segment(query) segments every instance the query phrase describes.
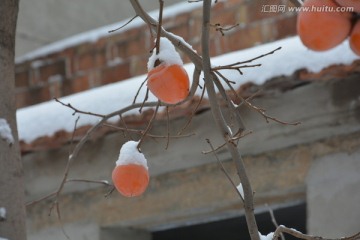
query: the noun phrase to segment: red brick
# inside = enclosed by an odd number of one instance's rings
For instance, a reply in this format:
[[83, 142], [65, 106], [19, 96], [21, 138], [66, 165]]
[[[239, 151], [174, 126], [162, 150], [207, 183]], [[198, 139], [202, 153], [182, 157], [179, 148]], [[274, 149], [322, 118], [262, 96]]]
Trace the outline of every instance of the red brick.
[[188, 36], [189, 41], [194, 41], [195, 39], [199, 39], [201, 36], [202, 26], [202, 22], [200, 18], [197, 18], [192, 20], [190, 25], [189, 26], [191, 30], [189, 30], [189, 38]]
[[244, 28], [238, 29], [240, 30], [228, 35], [228, 40], [227, 38], [228, 43], [229, 51], [233, 51], [248, 48], [253, 46], [258, 43], [262, 41], [262, 36], [261, 29], [259, 24], [251, 24], [253, 25]]
[[89, 75], [82, 75], [84, 76], [79, 76], [72, 79], [71, 83], [71, 87], [72, 93], [75, 93], [87, 90], [90, 88], [89, 79]]
[[48, 81], [48, 80], [51, 76], [58, 75], [65, 76], [66, 74], [66, 65], [64, 59], [57, 61], [40, 67], [38, 71], [39, 75], [39, 80], [45, 82], [43, 81]]
[[74, 47], [74, 54], [76, 55], [80, 55], [93, 51], [95, 47], [94, 48], [94, 44], [90, 43], [81, 43], [81, 44]]
[[236, 7], [235, 8], [244, 3], [245, 2], [247, 1], [245, 0], [226, 0], [225, 3], [225, 8], [232, 8]]
[[16, 104], [18, 108], [32, 105], [46, 101], [50, 100], [51, 99], [49, 90], [47, 86], [42, 86], [44, 87], [34, 87], [24, 91], [18, 91], [16, 94]]
[[221, 13], [215, 14], [214, 15], [211, 20], [211, 23], [214, 24], [219, 24], [223, 26], [227, 26], [228, 25], [232, 26], [238, 23], [237, 20], [237, 9], [229, 9], [231, 10], [222, 11]]
[[61, 85], [61, 90], [62, 96], [66, 96], [69, 95], [83, 91], [85, 91], [91, 88], [90, 83], [91, 72], [88, 73], [79, 75], [72, 77], [74, 78], [66, 79], [64, 80]]
[[198, 8], [193, 10], [190, 14], [190, 18], [193, 19], [201, 19], [203, 14], [203, 10], [202, 7], [200, 7]]
[[107, 61], [106, 51], [104, 47], [103, 49], [97, 51], [95, 55], [95, 61], [96, 67], [102, 67], [106, 65]]
[[271, 18], [282, 14], [281, 12], [273, 11], [269, 11], [269, 7], [272, 5], [283, 5], [281, 0], [269, 0], [265, 1], [257, 0], [253, 0], [249, 2], [247, 7], [248, 11], [249, 22], [253, 22], [264, 19], [269, 18]]
[[144, 74], [147, 72], [147, 64], [148, 58], [144, 56], [142, 57], [135, 57], [131, 59], [130, 70], [131, 76], [135, 76], [139, 75]]
[[145, 44], [146, 39], [143, 37], [139, 37], [131, 39], [124, 44], [126, 49], [126, 57], [136, 56], [141, 55], [148, 54], [149, 50], [149, 49], [146, 48], [146, 42]]
[[15, 93], [16, 99], [16, 107], [18, 108], [22, 108], [27, 106], [30, 105], [29, 102], [31, 98], [30, 96], [30, 92], [27, 90], [23, 90], [21, 91], [16, 91], [16, 95]]
[[18, 88], [24, 88], [29, 87], [29, 71], [25, 71], [21, 72], [16, 72], [15, 75], [15, 87]]
[[281, 39], [289, 36], [293, 36], [297, 34], [296, 29], [297, 16], [295, 15], [290, 15], [292, 16], [282, 18], [276, 21], [277, 34], [277, 39]]
[[[108, 44], [109, 42], [116, 43], [117, 43], [128, 40], [128, 39], [135, 38], [139, 37], [143, 31], [148, 31], [147, 27], [145, 26], [141, 26], [139, 27], [130, 29], [124, 32], [122, 31], [118, 32], [115, 32], [106, 37]], [[130, 25], [131, 27], [131, 22]], [[119, 27], [121, 27], [120, 25]]]
[[175, 16], [175, 23], [178, 24], [188, 24], [190, 17], [190, 13], [186, 12], [187, 13], [183, 13]]
[[96, 66], [95, 57], [96, 57], [94, 52], [89, 52], [91, 53], [86, 53], [76, 57], [76, 71], [82, 71], [92, 69]]
[[130, 73], [130, 66], [128, 62], [117, 66], [104, 68], [101, 73], [101, 83], [103, 84], [107, 84], [119, 81], [125, 79], [129, 78], [131, 76]]
[[275, 22], [272, 18], [270, 21], [261, 21], [260, 25], [261, 25], [262, 38], [260, 42], [260, 43], [264, 43], [276, 40], [276, 37], [278, 34]]
[[103, 49], [97, 49], [91, 50], [76, 57], [75, 62], [76, 67], [75, 68], [76, 71], [85, 71], [100, 67], [105, 65], [107, 61], [105, 48]]
[[167, 29], [168, 31], [185, 39], [186, 40], [190, 39], [189, 38], [189, 28], [187, 24], [182, 24], [184, 25], [178, 25], [174, 27]]
[[213, 5], [211, 10], [213, 15], [214, 14], [217, 12], [221, 12], [223, 11], [225, 7], [225, 3], [221, 1], [218, 1], [217, 3]]
[[32, 100], [32, 104], [40, 103], [46, 101], [48, 101], [52, 99], [48, 86], [42, 86], [44, 87], [30, 89], [30, 95]]
[[210, 39], [210, 54], [211, 56], [215, 56], [223, 54], [228, 52], [228, 50], [227, 35], [223, 36], [219, 34]]

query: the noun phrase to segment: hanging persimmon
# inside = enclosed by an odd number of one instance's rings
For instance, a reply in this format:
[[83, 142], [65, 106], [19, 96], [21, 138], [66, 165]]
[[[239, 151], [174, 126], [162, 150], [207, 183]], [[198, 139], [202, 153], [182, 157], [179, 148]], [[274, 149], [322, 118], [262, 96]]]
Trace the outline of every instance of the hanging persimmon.
[[188, 75], [183, 66], [183, 63], [181, 59], [179, 54], [176, 52], [175, 48], [169, 40], [165, 38], [160, 38], [159, 52], [155, 53], [149, 58], [148, 65], [148, 73], [147, 86], [151, 93], [155, 95], [159, 100], [165, 103], [171, 104], [175, 104], [181, 102], [188, 96], [189, 92], [189, 88], [190, 84]]
[[350, 46], [353, 52], [359, 56], [360, 56], [360, 20], [357, 20], [354, 26], [353, 27], [352, 32], [351, 32], [349, 40]]
[[124, 196], [129, 197], [133, 197], [138, 196], [145, 192], [149, 182], [149, 175], [148, 171], [147, 162], [143, 154], [138, 151], [137, 146], [137, 142], [133, 141], [129, 141], [123, 145], [120, 151], [119, 158], [116, 162], [116, 166], [112, 173], [112, 177], [113, 183], [116, 189]]
[[175, 104], [182, 101], [188, 96], [189, 92], [189, 79], [187, 73], [182, 66], [174, 64], [169, 66], [165, 64], [161, 64], [150, 71], [148, 75], [147, 85], [149, 89], [157, 98], [163, 102], [171, 104]]
[[335, 9], [339, 6], [332, 0], [306, 0], [303, 5], [303, 9], [307, 9], [310, 11], [303, 11], [299, 12], [297, 22], [297, 31], [301, 40], [306, 47], [315, 51], [324, 51], [335, 47], [345, 40], [349, 35], [351, 28], [351, 21], [352, 13], [348, 12], [343, 12], [329, 11], [326, 9]]

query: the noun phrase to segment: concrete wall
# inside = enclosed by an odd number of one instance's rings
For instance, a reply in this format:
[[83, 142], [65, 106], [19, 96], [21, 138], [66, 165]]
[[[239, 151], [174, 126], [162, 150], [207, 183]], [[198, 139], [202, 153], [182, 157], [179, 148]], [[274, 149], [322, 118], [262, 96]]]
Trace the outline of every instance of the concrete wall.
[[[86, 31], [123, 20], [135, 15], [128, 0], [107, 0], [103, 1], [93, 0], [24, 0], [20, 2], [20, 9], [18, 19], [16, 42], [16, 56], [20, 56], [35, 49], [61, 39]], [[141, 2], [146, 10], [152, 10], [158, 8], [158, 0], [152, 0], [148, 1], [142, 0]], [[165, 0], [165, 5], [170, 5], [181, 0]]]
[[309, 233], [330, 238], [339, 238], [343, 236], [350, 236], [360, 231], [360, 151], [354, 152], [347, 152], [332, 154], [321, 158], [314, 162], [310, 169], [307, 181], [307, 195], [308, 217], [308, 229]]
[[[247, 127], [255, 132], [240, 141], [240, 145], [255, 194], [256, 209], [263, 209], [265, 203], [276, 206], [307, 200], [309, 207], [308, 227], [311, 233], [344, 235], [357, 230], [359, 213], [358, 202], [360, 139], [359, 108], [357, 104], [359, 93], [357, 77], [349, 77], [345, 79], [317, 82], [277, 94], [271, 91], [255, 101], [256, 105], [263, 107], [280, 119], [291, 120], [301, 120], [302, 124], [296, 127], [271, 123], [267, 124], [261, 116], [248, 109], [243, 109], [242, 114]], [[215, 146], [222, 143], [211, 119], [211, 111], [205, 111], [195, 116], [189, 130], [196, 133], [194, 137], [171, 140], [169, 150], [164, 150], [167, 141], [154, 140], [150, 139], [144, 143], [142, 149], [149, 162], [151, 178], [150, 186], [143, 196], [133, 199], [124, 198], [115, 192], [109, 197], [105, 198], [108, 188], [86, 183], [69, 184], [59, 200], [63, 222], [74, 233], [70, 235], [85, 234], [82, 229], [116, 229], [120, 227], [131, 227], [152, 231], [214, 220], [224, 219], [243, 215], [242, 205], [236, 193], [220, 169], [214, 156], [201, 154], [201, 150], [209, 150], [204, 138], [209, 138]], [[62, 176], [68, 153], [68, 145], [60, 149], [30, 153], [23, 157], [26, 181], [27, 199], [31, 200], [53, 191], [59, 183]], [[125, 140], [123, 133], [114, 133], [87, 143], [72, 166], [69, 178], [96, 179], [110, 179], [110, 175], [120, 147]], [[49, 218], [48, 211], [51, 201], [43, 201], [28, 208], [28, 226], [31, 239], [37, 239], [56, 228], [61, 232], [55, 211]], [[217, 153], [232, 178], [237, 183], [236, 171], [227, 151], [223, 149]], [[171, 122], [171, 130], [175, 132], [186, 123], [187, 118], [178, 118]], [[166, 132], [166, 123], [159, 121], [154, 126], [153, 133], [157, 134]], [[73, 227], [79, 224], [86, 224], [78, 233]]]

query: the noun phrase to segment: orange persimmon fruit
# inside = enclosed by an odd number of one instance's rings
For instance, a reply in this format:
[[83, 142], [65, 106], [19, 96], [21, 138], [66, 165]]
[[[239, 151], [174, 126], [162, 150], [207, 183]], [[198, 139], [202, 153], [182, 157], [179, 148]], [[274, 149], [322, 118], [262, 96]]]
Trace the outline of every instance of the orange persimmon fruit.
[[354, 53], [360, 56], [360, 20], [357, 20], [357, 21], [353, 27], [352, 31], [351, 32], [349, 40], [350, 46], [350, 47]]
[[133, 197], [138, 196], [145, 192], [149, 182], [149, 176], [148, 169], [142, 165], [130, 163], [131, 164], [117, 165], [112, 172], [112, 179], [115, 186], [118, 191], [123, 195], [127, 197]]
[[343, 7], [353, 8], [354, 12], [356, 12], [360, 13], [360, 1], [358, 0], [335, 0], [335, 2], [339, 5]]
[[153, 94], [161, 101], [165, 103], [171, 104], [175, 104], [182, 101], [188, 96], [189, 92], [189, 79], [188, 75], [183, 66], [175, 64], [172, 65], [160, 64], [148, 72], [148, 76], [147, 85], [152, 94]]
[[298, 14], [297, 25], [297, 31], [300, 38], [304, 45], [310, 49], [316, 51], [324, 51], [335, 47], [345, 40], [349, 34], [351, 29], [351, 21], [352, 13], [348, 12], [343, 12], [327, 11], [326, 8], [331, 9], [335, 9], [339, 6], [332, 0], [306, 0], [303, 5], [304, 9], [308, 7], [309, 11], [302, 11]]

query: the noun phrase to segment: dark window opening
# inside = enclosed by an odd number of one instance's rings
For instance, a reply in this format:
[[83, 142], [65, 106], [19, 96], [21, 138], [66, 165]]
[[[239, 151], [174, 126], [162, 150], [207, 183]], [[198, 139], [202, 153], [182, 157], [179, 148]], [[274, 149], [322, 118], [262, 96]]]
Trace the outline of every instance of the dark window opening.
[[[202, 239], [211, 240], [246, 240], [250, 239], [246, 225], [245, 217], [243, 216], [229, 219], [199, 224], [171, 229], [164, 230], [153, 232], [152, 237], [153, 240], [196, 240]], [[280, 208], [273, 211], [278, 224], [293, 228], [305, 233], [306, 233], [306, 203], [302, 203], [297, 205], [283, 208]], [[274, 231], [275, 227], [272, 222], [268, 211], [257, 214], [256, 215], [259, 231], [264, 235]], [[297, 239], [289, 235], [285, 235], [286, 239], [288, 240]]]

